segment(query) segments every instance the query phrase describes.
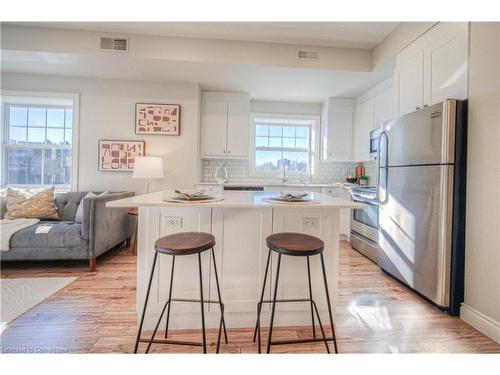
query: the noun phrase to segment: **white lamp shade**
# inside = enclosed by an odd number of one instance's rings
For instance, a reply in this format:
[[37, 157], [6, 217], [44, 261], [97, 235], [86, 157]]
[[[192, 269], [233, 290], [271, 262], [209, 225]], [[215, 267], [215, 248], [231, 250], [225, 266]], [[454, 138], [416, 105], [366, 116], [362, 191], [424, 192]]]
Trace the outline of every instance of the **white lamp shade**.
[[133, 178], [146, 178], [144, 179], [153, 178], [163, 178], [163, 160], [159, 157], [142, 156], [135, 158], [133, 174]]

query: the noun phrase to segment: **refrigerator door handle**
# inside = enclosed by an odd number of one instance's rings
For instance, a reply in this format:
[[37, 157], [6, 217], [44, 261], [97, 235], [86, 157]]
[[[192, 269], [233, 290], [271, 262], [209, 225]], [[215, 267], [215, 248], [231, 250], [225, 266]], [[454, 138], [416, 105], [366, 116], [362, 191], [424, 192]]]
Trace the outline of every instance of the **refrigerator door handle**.
[[[380, 149], [382, 136], [386, 135], [387, 141], [387, 146], [388, 146], [388, 134], [386, 130], [387, 129], [381, 129], [377, 139], [377, 157], [376, 155], [377, 163], [377, 184], [376, 189], [375, 200], [380, 203], [381, 203], [380, 196], [380, 167], [381, 169], [380, 160]], [[388, 160], [387, 157], [388, 151], [388, 147], [387, 147], [386, 152], [386, 161]], [[386, 188], [387, 190], [387, 185]]]

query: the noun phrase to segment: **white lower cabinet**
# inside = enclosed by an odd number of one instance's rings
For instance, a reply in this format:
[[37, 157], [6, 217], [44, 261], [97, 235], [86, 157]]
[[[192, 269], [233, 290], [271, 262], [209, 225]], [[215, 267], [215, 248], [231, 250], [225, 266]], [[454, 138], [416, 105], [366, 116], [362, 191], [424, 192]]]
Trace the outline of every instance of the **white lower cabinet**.
[[[341, 236], [345, 239], [350, 239], [350, 220], [352, 211], [349, 209], [340, 209], [339, 227], [339, 231]], [[350, 201], [351, 199], [350, 192], [349, 194], [348, 190], [342, 187], [329, 187], [325, 188], [321, 188], [321, 192], [326, 194]]]

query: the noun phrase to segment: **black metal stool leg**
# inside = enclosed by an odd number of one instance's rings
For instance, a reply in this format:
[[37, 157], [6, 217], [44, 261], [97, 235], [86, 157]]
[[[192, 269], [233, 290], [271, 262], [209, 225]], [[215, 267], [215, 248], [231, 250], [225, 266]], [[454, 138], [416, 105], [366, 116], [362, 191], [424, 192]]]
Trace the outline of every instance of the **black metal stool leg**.
[[326, 349], [327, 353], [330, 354], [330, 350], [328, 345], [328, 341], [326, 337], [325, 333], [317, 307], [315, 302], [313, 302], [314, 309], [315, 309], [318, 320], [318, 324], [319, 324], [323, 339]]
[[154, 340], [154, 338], [156, 334], [160, 324], [163, 316], [168, 305], [169, 307], [170, 305], [170, 299], [169, 301], [168, 299], [163, 308], [156, 324], [154, 330], [150, 339], [148, 343], [148, 345], [145, 352], [146, 354], [149, 353], [150, 348]]
[[281, 262], [281, 258], [282, 254], [280, 253], [278, 257], [277, 269], [276, 274], [275, 285], [274, 289], [272, 306], [270, 324], [268, 337], [267, 348], [267, 353], [270, 353], [271, 342], [272, 338], [272, 334], [274, 319], [276, 303], [278, 286], [280, 268]]
[[[172, 256], [172, 265], [171, 272], [170, 285], [169, 292], [168, 301], [171, 301], [173, 285], [174, 272], [175, 260], [175, 256], [176, 255]], [[168, 305], [166, 321], [165, 336], [165, 340], [168, 336], [168, 331], [170, 314], [171, 304], [170, 302]]]
[[260, 320], [262, 304], [264, 296], [267, 279], [267, 277], [271, 256], [271, 249], [269, 249], [268, 257], [267, 260], [266, 265], [263, 282], [263, 285], [261, 293], [260, 301], [257, 306], [257, 320], [253, 338], [253, 342], [255, 342], [256, 336], [258, 332], [258, 353], [261, 353], [261, 339], [260, 324]]
[[315, 323], [313, 306], [312, 287], [311, 280], [310, 263], [309, 256], [307, 256], [307, 263], [308, 281], [310, 300], [310, 306], [311, 312], [312, 328], [313, 338], [316, 338], [316, 334]]
[[338, 353], [338, 351], [335, 333], [333, 320], [333, 316], [331, 306], [329, 293], [325, 266], [323, 254], [321, 253], [320, 258], [321, 256], [321, 260], [322, 270], [323, 276], [325, 289], [327, 304], [329, 314], [329, 318], [331, 326], [332, 334], [334, 345], [335, 353]]
[[225, 323], [224, 314], [224, 309], [222, 301], [219, 282], [214, 249], [212, 246], [211, 251], [212, 257], [216, 282], [217, 292], [218, 294], [219, 304], [221, 312], [221, 317], [220, 321], [218, 338], [217, 349], [217, 353], [219, 352], [220, 342], [221, 333], [222, 327], [224, 330], [225, 342], [228, 343], [227, 334]]
[[141, 318], [137, 333], [135, 345], [134, 349], [134, 353], [137, 353], [140, 338], [143, 325], [144, 321], [147, 304], [154, 274], [155, 267], [157, 259], [158, 254], [159, 253], [155, 252], [149, 280], [144, 304]]
[[202, 330], [203, 354], [204, 353], [206, 353], [206, 336], [205, 325], [204, 306], [203, 289], [202, 272], [201, 255], [202, 254], [198, 253], [199, 273], [200, 296], [201, 308]]

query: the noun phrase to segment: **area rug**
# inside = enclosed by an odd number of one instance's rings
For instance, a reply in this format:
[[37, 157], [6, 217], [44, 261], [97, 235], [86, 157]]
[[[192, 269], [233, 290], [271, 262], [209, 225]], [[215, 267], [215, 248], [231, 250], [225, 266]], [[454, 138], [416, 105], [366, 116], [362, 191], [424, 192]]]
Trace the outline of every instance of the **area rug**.
[[52, 277], [50, 278], [26, 278], [4, 279], [0, 279], [1, 289], [1, 300], [0, 319], [1, 317], [0, 334], [5, 329], [8, 324], [46, 299], [78, 278], [74, 277]]

